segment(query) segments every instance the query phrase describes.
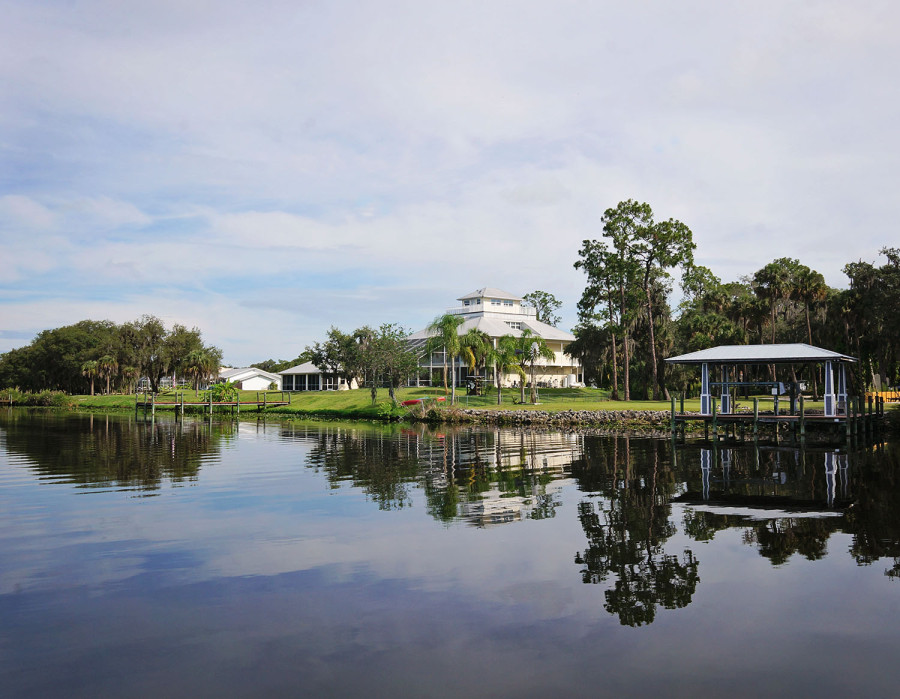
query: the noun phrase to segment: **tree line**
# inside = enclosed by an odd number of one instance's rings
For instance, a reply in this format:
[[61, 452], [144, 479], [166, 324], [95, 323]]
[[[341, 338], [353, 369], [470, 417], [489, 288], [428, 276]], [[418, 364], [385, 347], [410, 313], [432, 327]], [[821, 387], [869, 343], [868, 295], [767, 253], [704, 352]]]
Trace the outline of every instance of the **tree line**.
[[386, 323], [375, 329], [369, 326], [364, 326], [349, 333], [344, 332], [333, 326], [329, 330], [324, 341], [314, 343], [306, 348], [304, 355], [324, 373], [344, 380], [348, 386], [355, 380], [358, 385], [369, 387], [373, 406], [376, 402], [378, 387], [388, 387], [390, 399], [395, 400], [395, 390], [405, 383], [408, 377], [416, 373], [418, 366], [418, 357], [407, 341], [408, 333], [396, 323]]
[[195, 387], [217, 377], [222, 358], [222, 351], [216, 347], [204, 344], [200, 330], [176, 324], [169, 330], [157, 316], [145, 315], [135, 321], [119, 324], [109, 321], [84, 320], [72, 325], [41, 331], [29, 345], [0, 354], [0, 386], [30, 391], [57, 390], [72, 394], [94, 393], [98, 390], [107, 392], [132, 392], [141, 378], [148, 379], [152, 391], [158, 391], [163, 376], [171, 376], [174, 384], [178, 378], [190, 380]]
[[[693, 370], [665, 365], [664, 358], [718, 345], [805, 342], [859, 358], [852, 376], [853, 390], [900, 384], [900, 322], [900, 248], [884, 247], [880, 252], [886, 262], [851, 261], [842, 268], [850, 283], [846, 289], [829, 288], [822, 274], [793, 258], [781, 257], [737, 281], [723, 282], [711, 270], [695, 263], [692, 231], [676, 219], [657, 221], [649, 204], [627, 200], [603, 212], [601, 238], [583, 241], [574, 266], [587, 276], [578, 307], [578, 323], [566, 352], [581, 361], [586, 383], [609, 389], [613, 399], [669, 397], [669, 389], [690, 390], [698, 379]], [[126, 324], [88, 320], [39, 333], [29, 345], [0, 354], [0, 387], [16, 387], [28, 391], [59, 390], [71, 393], [133, 389], [140, 377], [146, 377], [155, 392], [163, 376], [187, 378], [196, 386], [217, 376], [223, 352], [203, 343], [200, 330], [175, 324], [170, 330], [156, 316], [147, 315]], [[331, 327], [325, 340], [306, 347], [294, 361], [269, 360], [253, 365], [273, 372], [311, 360], [325, 373], [365, 383], [376, 396], [379, 385], [393, 390], [419, 371], [418, 357], [407, 341], [408, 334], [398, 324], [385, 324], [376, 329], [366, 325], [349, 333]], [[493, 367], [500, 401], [500, 378], [511, 371], [522, 377], [520, 398], [523, 402], [526, 379], [540, 358], [551, 354], [539, 336], [523, 331], [522, 336], [501, 338], [497, 343], [476, 330], [459, 336], [460, 316], [439, 316], [429, 327], [433, 337], [418, 352], [444, 352], [444, 387], [448, 388], [448, 370], [460, 356], [473, 371]], [[539, 320], [556, 326], [560, 303], [548, 292], [536, 291], [525, 296]], [[669, 304], [675, 270], [680, 272], [682, 300], [675, 309]], [[804, 377], [817, 393], [820, 379], [814, 372]], [[757, 378], [766, 369], [751, 369], [749, 379]]]
[[[694, 262], [695, 245], [689, 227], [673, 219], [657, 223], [648, 204], [627, 200], [604, 212], [602, 239], [584, 240], [574, 267], [584, 272], [588, 280], [578, 305], [578, 324], [567, 352], [582, 361], [587, 382], [610, 389], [613, 399], [668, 397], [668, 387], [687, 391], [697, 379], [695, 370], [665, 365], [663, 358], [726, 344], [808, 343], [859, 358], [853, 379], [857, 390], [900, 383], [900, 323], [896, 322], [900, 303], [900, 249], [885, 247], [880, 252], [887, 263], [851, 262], [843, 266], [850, 283], [847, 289], [829, 288], [822, 274], [793, 258], [781, 257], [737, 281], [723, 282], [711, 270]], [[674, 310], [667, 301], [673, 289], [672, 271], [680, 270], [683, 299]], [[813, 372], [805, 377], [817, 391], [820, 379]], [[796, 380], [798, 368], [787, 368]]]

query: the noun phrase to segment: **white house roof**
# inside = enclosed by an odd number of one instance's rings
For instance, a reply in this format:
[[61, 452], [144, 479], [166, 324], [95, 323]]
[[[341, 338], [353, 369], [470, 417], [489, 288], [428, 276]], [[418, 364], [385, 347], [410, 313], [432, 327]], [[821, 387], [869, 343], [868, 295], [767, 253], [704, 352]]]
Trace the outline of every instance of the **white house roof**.
[[522, 298], [496, 288], [489, 287], [485, 287], [460, 297], [457, 300], [463, 301], [478, 298], [493, 298], [517, 301], [521, 301]]
[[760, 364], [814, 362], [834, 361], [839, 362], [856, 362], [857, 359], [843, 354], [802, 343], [792, 344], [748, 345], [725, 345], [665, 359], [666, 362], [674, 364]]
[[226, 380], [243, 380], [255, 376], [260, 376], [268, 379], [271, 381], [275, 381], [280, 377], [276, 374], [274, 374], [255, 367], [245, 367], [243, 368], [224, 368], [219, 370], [219, 377]]
[[291, 375], [314, 374], [321, 374], [322, 372], [316, 365], [311, 362], [308, 362], [277, 372], [281, 375]]

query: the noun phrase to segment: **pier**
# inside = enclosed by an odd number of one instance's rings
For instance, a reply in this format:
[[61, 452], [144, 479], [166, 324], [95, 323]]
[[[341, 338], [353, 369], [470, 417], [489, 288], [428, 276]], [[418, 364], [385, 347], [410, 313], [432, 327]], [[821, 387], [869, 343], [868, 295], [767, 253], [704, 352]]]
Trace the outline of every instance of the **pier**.
[[230, 410], [232, 414], [239, 414], [242, 408], [246, 410], [255, 408], [257, 412], [263, 411], [270, 407], [287, 406], [291, 404], [291, 393], [283, 391], [273, 392], [256, 392], [256, 400], [242, 400], [239, 395], [233, 400], [214, 401], [212, 391], [201, 399], [186, 400], [185, 392], [176, 392], [174, 396], [166, 395], [161, 398], [159, 394], [148, 391], [140, 391], [135, 394], [135, 408], [136, 412], [141, 409], [154, 415], [157, 408], [166, 409], [173, 409], [183, 417], [186, 408], [200, 408], [212, 415], [215, 408], [222, 408]]
[[685, 412], [683, 396], [678, 400], [673, 396], [671, 400], [671, 412], [670, 427], [673, 439], [685, 442], [688, 432], [695, 434], [702, 425], [704, 440], [713, 442], [770, 439], [776, 443], [786, 438], [802, 442], [812, 433], [826, 441], [846, 442], [872, 435], [884, 419], [885, 400], [879, 396], [851, 397], [837, 414], [829, 416], [820, 411], [812, 412], [806, 410], [804, 396], [799, 396], [795, 403], [796, 409], [786, 413], [778, 413], [778, 400], [774, 401], [774, 411], [760, 411], [760, 399], [754, 396], [752, 411], [723, 413], [720, 406], [721, 400], [711, 396], [709, 415]]

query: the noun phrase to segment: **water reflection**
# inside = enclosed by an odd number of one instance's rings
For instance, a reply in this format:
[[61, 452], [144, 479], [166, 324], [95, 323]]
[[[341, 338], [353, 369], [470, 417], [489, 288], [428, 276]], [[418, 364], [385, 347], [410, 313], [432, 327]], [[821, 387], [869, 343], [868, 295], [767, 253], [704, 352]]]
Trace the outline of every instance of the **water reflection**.
[[344, 484], [359, 488], [382, 510], [402, 509], [412, 502], [412, 489], [421, 489], [425, 496], [427, 513], [434, 518], [448, 523], [462, 521], [482, 527], [525, 519], [541, 519], [553, 517], [560, 503], [558, 492], [575, 455], [580, 454], [582, 437], [571, 434], [551, 434], [522, 432], [448, 429], [437, 430], [424, 426], [377, 432], [339, 426], [314, 428], [307, 425], [284, 425], [281, 430], [282, 438], [313, 442], [306, 459], [307, 466], [323, 474], [335, 489]]
[[[694, 600], [701, 578], [706, 546], [722, 532], [734, 531], [739, 541], [775, 566], [787, 565], [795, 555], [813, 562], [827, 557], [829, 540], [838, 533], [850, 536], [849, 556], [861, 567], [888, 558], [887, 577], [900, 578], [900, 465], [897, 446], [878, 445], [853, 452], [758, 446], [725, 449], [680, 446], [658, 439], [520, 430], [389, 426], [384, 428], [342, 424], [241, 422], [136, 418], [132, 416], [59, 415], [10, 410], [0, 416], [0, 439], [8, 459], [26, 465], [41, 483], [69, 484], [79, 492], [127, 489], [153, 496], [166, 483], [176, 486], [201, 483], [204, 465], [220, 461], [223, 451], [244, 435], [285, 445], [304, 471], [321, 476], [332, 490], [361, 492], [376, 512], [421, 511], [450, 528], [461, 523], [484, 529], [536, 520], [577, 518], [579, 535], [553, 542], [574, 560], [573, 576], [603, 592], [603, 608], [625, 626], [646, 626], [664, 610], [685, 608]], [[272, 493], [242, 494], [252, 484], [221, 483], [230, 507], [257, 511], [276, 500]], [[280, 465], [273, 477], [288, 478], [290, 472]], [[244, 465], [250, 478], [261, 474]], [[284, 510], [300, 506], [284, 500]], [[259, 535], [275, 539], [271, 531]]]
[[132, 416], [80, 414], [61, 416], [51, 413], [8, 410], [1, 423], [3, 445], [10, 454], [24, 458], [40, 479], [72, 484], [85, 489], [133, 489], [149, 496], [165, 482], [176, 485], [189, 483], [196, 480], [202, 464], [217, 455], [236, 429], [236, 423], [174, 420], [171, 416], [151, 419]]
[[699, 581], [698, 562], [691, 550], [669, 551], [666, 545], [677, 529], [671, 518], [670, 500], [678, 487], [670, 467], [671, 461], [663, 443], [644, 440], [636, 442], [627, 437], [613, 437], [601, 441], [589, 440], [582, 458], [573, 464], [573, 472], [582, 487], [591, 496], [578, 504], [578, 515], [587, 540], [587, 548], [575, 553], [575, 563], [579, 566], [584, 583], [612, 585], [605, 590], [605, 610], [617, 616], [623, 625], [638, 626], [651, 623], [655, 619], [658, 607], [672, 609], [684, 607], [690, 603]]
[[678, 449], [676, 453], [679, 475], [686, 489], [671, 501], [685, 505], [682, 522], [685, 533], [696, 541], [711, 541], [718, 532], [730, 529], [742, 529], [742, 541], [776, 565], [786, 564], [795, 553], [811, 561], [825, 558], [829, 538], [837, 532], [852, 535], [851, 554], [859, 565], [868, 565], [881, 558], [894, 558], [893, 566], [885, 572], [892, 577], [900, 575], [900, 505], [898, 450], [896, 445], [877, 444], [868, 448], [851, 451], [766, 447], [750, 447], [742, 449]]

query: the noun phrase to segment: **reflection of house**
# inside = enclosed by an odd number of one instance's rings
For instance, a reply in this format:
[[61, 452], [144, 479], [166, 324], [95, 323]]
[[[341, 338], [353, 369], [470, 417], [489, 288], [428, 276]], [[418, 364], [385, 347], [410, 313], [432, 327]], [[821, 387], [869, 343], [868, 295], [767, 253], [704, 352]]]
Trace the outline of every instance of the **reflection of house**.
[[234, 383], [237, 388], [244, 390], [268, 390], [273, 383], [276, 390], [281, 390], [281, 378], [278, 374], [274, 374], [254, 367], [249, 367], [245, 368], [221, 368], [218, 377], [220, 381], [229, 381]]
[[[446, 313], [460, 316], [464, 319], [457, 332], [462, 336], [471, 329], [477, 329], [488, 335], [496, 348], [499, 338], [505, 335], [519, 336], [526, 330], [543, 339], [554, 354], [553, 360], [540, 359], [536, 364], [535, 380], [540, 384], [555, 387], [571, 386], [580, 383], [582, 370], [578, 361], [565, 355], [564, 350], [569, 343], [575, 340], [574, 335], [537, 320], [535, 309], [522, 304], [521, 298], [498, 289], [486, 287], [459, 298], [461, 306], [447, 309]], [[436, 378], [443, 369], [444, 358], [442, 350], [423, 357], [420, 363], [421, 368], [417, 383], [423, 385], [436, 382]], [[422, 348], [431, 335], [426, 329], [411, 334], [409, 339], [415, 347]], [[457, 358], [454, 373], [457, 383], [461, 383], [470, 372], [461, 358]], [[518, 380], [517, 374], [508, 372], [502, 381], [508, 385]], [[486, 376], [491, 377], [491, 372], [488, 368]]]
[[557, 498], [563, 487], [562, 482], [552, 482], [541, 488], [541, 492], [533, 492], [525, 497], [502, 491], [496, 487], [479, 493], [472, 499], [460, 502], [458, 509], [458, 516], [477, 526], [482, 527], [519, 521], [530, 517], [540, 501], [550, 501], [557, 505]]
[[[282, 383], [282, 389], [288, 391], [347, 390], [348, 386], [345, 380], [334, 375], [325, 373], [311, 362], [307, 362], [279, 372]], [[358, 388], [355, 378], [348, 388]]]

